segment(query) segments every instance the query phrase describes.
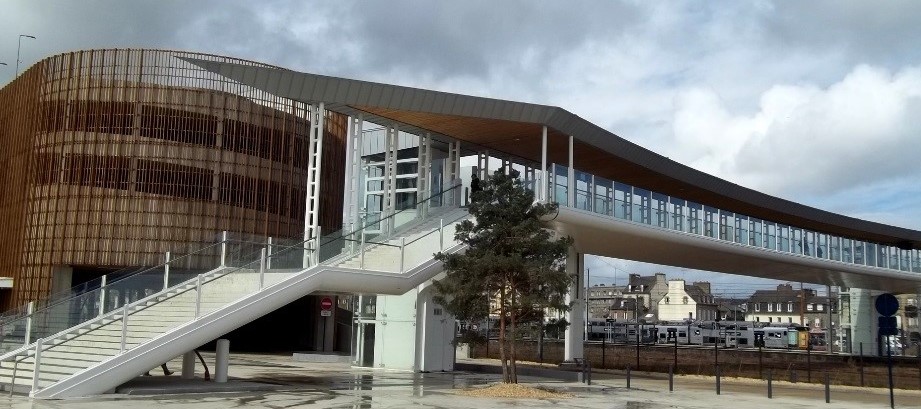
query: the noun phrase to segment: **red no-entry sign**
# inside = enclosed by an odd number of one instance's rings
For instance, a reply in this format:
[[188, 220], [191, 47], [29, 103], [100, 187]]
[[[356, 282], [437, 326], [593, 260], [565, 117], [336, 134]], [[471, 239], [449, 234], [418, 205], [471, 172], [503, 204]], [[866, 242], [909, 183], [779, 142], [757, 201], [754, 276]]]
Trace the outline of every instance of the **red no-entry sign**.
[[321, 299], [320, 305], [322, 310], [327, 311], [331, 310], [333, 305], [333, 300], [329, 297], [325, 297]]

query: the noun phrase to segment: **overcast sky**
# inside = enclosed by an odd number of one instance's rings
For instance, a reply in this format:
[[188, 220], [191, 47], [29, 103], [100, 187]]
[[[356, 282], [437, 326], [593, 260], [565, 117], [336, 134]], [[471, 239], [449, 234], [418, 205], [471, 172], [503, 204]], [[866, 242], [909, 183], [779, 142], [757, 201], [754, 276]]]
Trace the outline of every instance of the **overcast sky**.
[[[193, 50], [245, 58], [309, 72], [559, 106], [662, 155], [736, 183], [797, 202], [856, 217], [921, 230], [921, 6], [921, 1], [820, 1], [798, 2], [750, 1], [665, 2], [529, 1], [249, 1], [73, 1], [5, 0], [0, 15], [0, 63], [0, 83], [6, 83], [13, 74], [19, 33], [38, 37], [22, 40], [22, 69], [51, 54], [86, 48], [135, 47]], [[647, 273], [660, 268], [624, 263], [623, 268]], [[592, 260], [599, 269], [616, 260]]]

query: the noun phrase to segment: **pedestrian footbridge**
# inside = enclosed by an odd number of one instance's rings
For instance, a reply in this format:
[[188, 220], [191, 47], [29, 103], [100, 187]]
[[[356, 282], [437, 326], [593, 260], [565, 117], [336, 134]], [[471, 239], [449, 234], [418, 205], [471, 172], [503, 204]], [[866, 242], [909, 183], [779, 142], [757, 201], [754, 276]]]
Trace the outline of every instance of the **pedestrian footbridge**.
[[[140, 374], [304, 296], [319, 291], [331, 292], [399, 295], [423, 285], [443, 270], [432, 254], [441, 251], [452, 253], [465, 250], [454, 238], [454, 225], [470, 217], [466, 209], [454, 205], [460, 185], [427, 200], [453, 195], [436, 207], [421, 203], [416, 208], [366, 223], [353, 232], [337, 232], [300, 242], [258, 248], [243, 240], [225, 239], [194, 254], [189, 254], [64, 300], [49, 303], [46, 307], [2, 324], [5, 328], [26, 326], [23, 340], [3, 343], [4, 353], [0, 358], [0, 387], [39, 398], [63, 398], [104, 393]], [[631, 188], [589, 177], [590, 183], [575, 183], [571, 196], [554, 172], [548, 172], [552, 185], [548, 200], [564, 202], [548, 223], [562, 234], [574, 237], [577, 252], [744, 275], [914, 292], [919, 272], [914, 258], [887, 257], [884, 263], [868, 254], [869, 244], [851, 241], [844, 248], [842, 239], [781, 225], [767, 224], [734, 214], [731, 219], [717, 209], [706, 209], [668, 197], [664, 202], [653, 191], [644, 196]], [[181, 264], [183, 257], [199, 257], [211, 251], [217, 256], [214, 269], [187, 277], [171, 277], [169, 266]], [[111, 293], [128, 294], [134, 286], [150, 293], [132, 302]], [[416, 341], [417, 348], [445, 348], [449, 345], [431, 346]], [[159, 291], [149, 291], [151, 281], [163, 283]], [[530, 180], [542, 187], [540, 178]]]
[[[347, 293], [402, 294], [421, 285], [442, 271], [440, 263], [433, 258], [435, 252], [457, 253], [465, 248], [454, 239], [454, 225], [469, 217], [467, 209], [454, 206], [429, 207], [423, 212], [401, 212], [370, 222], [353, 232], [337, 232], [303, 242], [274, 246], [270, 254], [265, 247], [254, 251], [243, 241], [225, 240], [183, 257], [197, 257], [212, 249], [217, 256], [215, 268], [176, 283], [169, 275], [169, 265], [181, 265], [182, 258], [173, 259], [167, 264], [142, 271], [88, 292], [49, 303], [47, 307], [1, 323], [4, 328], [26, 327], [24, 337], [18, 342], [6, 340], [0, 362], [0, 388], [38, 398], [65, 398], [105, 393], [148, 370], [224, 335], [234, 329], [302, 297], [318, 291]], [[123, 304], [123, 296], [137, 289], [152, 293], [138, 300]], [[149, 291], [149, 282], [163, 282], [161, 291]]]

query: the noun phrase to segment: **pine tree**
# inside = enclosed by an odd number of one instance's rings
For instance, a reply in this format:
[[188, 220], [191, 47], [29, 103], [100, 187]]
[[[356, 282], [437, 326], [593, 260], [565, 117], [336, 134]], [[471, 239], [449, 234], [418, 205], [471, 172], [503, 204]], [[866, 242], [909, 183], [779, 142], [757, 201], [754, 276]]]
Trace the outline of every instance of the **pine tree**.
[[542, 324], [546, 310], [566, 311], [569, 307], [564, 301], [573, 278], [565, 272], [565, 259], [572, 244], [572, 238], [555, 238], [553, 232], [543, 226], [542, 217], [556, 213], [558, 204], [535, 203], [533, 190], [527, 189], [513, 169], [508, 176], [503, 168], [480, 183], [480, 189], [472, 194], [469, 210], [477, 222], [466, 220], [458, 225], [455, 238], [469, 246], [465, 254], [436, 254], [436, 258], [444, 262], [446, 277], [434, 283], [436, 301], [459, 320], [478, 322], [488, 318], [491, 313], [498, 315], [500, 357], [502, 364], [504, 382], [517, 384], [516, 355], [516, 342], [521, 329], [532, 324]]

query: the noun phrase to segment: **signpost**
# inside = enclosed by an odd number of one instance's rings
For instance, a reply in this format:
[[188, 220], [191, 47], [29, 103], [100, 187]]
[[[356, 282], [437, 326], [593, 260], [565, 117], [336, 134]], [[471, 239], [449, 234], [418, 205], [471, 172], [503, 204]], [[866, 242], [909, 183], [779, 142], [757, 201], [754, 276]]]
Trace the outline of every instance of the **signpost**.
[[893, 375], [892, 377], [892, 364], [891, 343], [889, 337], [898, 334], [898, 330], [896, 324], [896, 317], [892, 316], [898, 311], [899, 305], [898, 300], [891, 294], [885, 293], [878, 296], [875, 302], [876, 311], [881, 315], [878, 319], [878, 339], [885, 339], [888, 365], [888, 376], [890, 396], [890, 407], [894, 409]]
[[323, 317], [327, 317], [331, 316], [332, 309], [333, 305], [333, 301], [331, 297], [325, 297], [321, 299], [320, 305], [321, 309], [320, 314]]

